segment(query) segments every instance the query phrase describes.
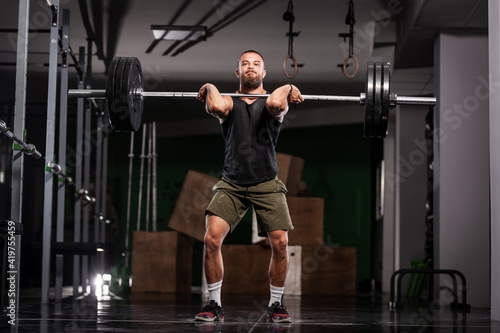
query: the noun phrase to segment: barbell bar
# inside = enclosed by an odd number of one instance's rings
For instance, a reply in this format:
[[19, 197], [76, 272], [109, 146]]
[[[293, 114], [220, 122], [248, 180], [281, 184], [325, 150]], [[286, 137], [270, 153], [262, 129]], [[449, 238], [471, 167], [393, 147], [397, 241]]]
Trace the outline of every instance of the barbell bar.
[[[324, 95], [301, 95], [306, 100], [329, 101], [344, 102], [358, 102], [362, 105], [364, 105], [365, 97], [365, 93], [361, 93], [360, 96], [346, 96]], [[106, 90], [102, 89], [68, 89], [68, 96], [74, 98], [83, 98], [106, 99]], [[394, 95], [396, 105], [436, 105], [436, 98], [432, 97], [416, 97], [402, 96]], [[144, 91], [140, 92], [135, 92], [143, 97], [155, 97], [178, 98], [197, 98], [198, 92], [167, 92]], [[266, 98], [270, 96], [270, 94], [251, 94], [229, 93], [221, 93], [222, 96], [227, 96], [241, 98]]]
[[[141, 127], [143, 111], [143, 98], [148, 97], [189, 98], [196, 98], [199, 92], [162, 92], [144, 91], [141, 65], [138, 59], [134, 57], [115, 57], [110, 64], [106, 89], [70, 89], [67, 97], [78, 98], [107, 99], [110, 125], [116, 131], [136, 131]], [[367, 67], [366, 84], [365, 92], [357, 96], [311, 95], [301, 95], [306, 100], [345, 102], [357, 102], [364, 107], [364, 137], [375, 138], [386, 138], [388, 131], [388, 122], [390, 109], [400, 104], [413, 105], [436, 105], [436, 97], [417, 97], [399, 96], [395, 93], [390, 93], [390, 62], [369, 62]], [[267, 98], [270, 94], [249, 94], [223, 93], [220, 95], [241, 98]]]

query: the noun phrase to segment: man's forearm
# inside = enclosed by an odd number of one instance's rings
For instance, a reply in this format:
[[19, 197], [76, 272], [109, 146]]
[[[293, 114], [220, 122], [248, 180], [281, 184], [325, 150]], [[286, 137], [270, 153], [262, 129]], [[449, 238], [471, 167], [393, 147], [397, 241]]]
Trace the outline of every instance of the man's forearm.
[[207, 113], [211, 115], [220, 119], [226, 117], [229, 109], [226, 101], [217, 88], [212, 84], [205, 84], [200, 91], [200, 95], [199, 99], [204, 100], [205, 102], [205, 108]]
[[285, 115], [288, 110], [288, 97], [293, 88], [292, 85], [287, 84], [275, 89], [267, 99], [266, 101], [266, 105], [269, 111], [273, 116], [277, 117], [281, 117]]

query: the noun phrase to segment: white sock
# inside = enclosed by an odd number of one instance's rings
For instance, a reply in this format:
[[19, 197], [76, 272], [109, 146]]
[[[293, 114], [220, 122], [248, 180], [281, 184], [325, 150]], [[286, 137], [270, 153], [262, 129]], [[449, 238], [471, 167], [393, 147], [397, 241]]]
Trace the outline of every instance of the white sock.
[[270, 291], [271, 295], [269, 305], [270, 306], [276, 302], [278, 302], [280, 305], [284, 291], [284, 287], [277, 287], [270, 285]]
[[223, 306], [221, 304], [221, 290], [222, 282], [223, 280], [220, 281], [213, 284], [207, 284], [208, 289], [209, 293], [209, 300], [214, 300], [219, 306]]

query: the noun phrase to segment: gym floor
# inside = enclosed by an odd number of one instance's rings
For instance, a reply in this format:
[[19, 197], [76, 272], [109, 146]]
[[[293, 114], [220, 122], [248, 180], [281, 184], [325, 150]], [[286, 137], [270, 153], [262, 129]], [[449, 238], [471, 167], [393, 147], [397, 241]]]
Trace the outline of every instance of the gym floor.
[[1, 332], [164, 332], [329, 332], [335, 331], [350, 332], [360, 331], [381, 332], [500, 332], [500, 322], [491, 321], [489, 309], [474, 308], [465, 313], [452, 311], [449, 306], [435, 302], [429, 306], [405, 300], [403, 309], [391, 312], [388, 307], [388, 295], [365, 294], [354, 297], [312, 297], [286, 296], [284, 302], [293, 318], [293, 324], [268, 323], [264, 314], [267, 303], [267, 295], [254, 296], [246, 295], [223, 295], [223, 304], [226, 320], [222, 323], [198, 323], [193, 320], [194, 315], [199, 311], [203, 303], [199, 294], [185, 296], [169, 294], [132, 294], [127, 297], [105, 296], [98, 300], [95, 296], [88, 296], [75, 299], [69, 297], [58, 303], [51, 302], [47, 305], [41, 306], [35, 291], [30, 291], [20, 300], [19, 319], [15, 327], [4, 328]]

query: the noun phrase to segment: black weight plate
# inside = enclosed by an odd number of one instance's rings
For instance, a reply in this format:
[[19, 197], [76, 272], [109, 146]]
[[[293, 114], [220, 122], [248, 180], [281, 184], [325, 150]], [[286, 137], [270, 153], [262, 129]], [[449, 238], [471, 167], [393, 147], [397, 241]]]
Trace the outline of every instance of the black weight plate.
[[127, 58], [121, 57], [116, 69], [114, 79], [114, 86], [113, 86], [115, 98], [114, 103], [115, 113], [114, 111], [115, 117], [115, 121], [116, 127], [113, 129], [116, 131], [123, 131], [127, 128], [126, 124], [127, 122], [125, 108], [122, 93], [122, 89], [121, 85], [123, 78], [124, 72], [124, 68], [127, 62]]
[[141, 127], [143, 112], [143, 98], [142, 93], [143, 89], [142, 70], [140, 62], [137, 58], [133, 57], [128, 59], [125, 69], [125, 73], [127, 74], [127, 82], [122, 82], [122, 92], [125, 93], [125, 87], [127, 92], [127, 105], [129, 112], [128, 116], [130, 128], [133, 131], [137, 131]]
[[367, 66], [366, 82], [365, 95], [365, 100], [364, 113], [365, 117], [364, 126], [364, 137], [368, 138], [372, 137], [373, 121], [373, 104], [374, 82], [374, 62], [369, 62]]
[[132, 131], [131, 127], [130, 118], [130, 112], [128, 102], [128, 76], [127, 65], [129, 61], [129, 57], [122, 57], [118, 65], [117, 74], [115, 77], [115, 94], [116, 98], [115, 103], [117, 122], [118, 125], [115, 129], [115, 131]]
[[140, 127], [142, 122], [143, 108], [143, 99], [142, 92], [143, 88], [142, 71], [140, 63], [138, 59], [134, 57], [125, 58], [127, 57], [117, 58], [112, 61], [113, 66], [110, 66], [110, 71], [108, 77], [108, 106], [110, 117], [110, 121], [112, 128], [116, 131], [137, 131]]
[[127, 58], [117, 57], [111, 61], [116, 63], [113, 71], [111, 71], [111, 65], [108, 77], [108, 108], [111, 127], [116, 131], [125, 131], [129, 130], [128, 121], [127, 117], [128, 113], [126, 109], [126, 101], [124, 101], [122, 91], [122, 82], [124, 74], [124, 69], [127, 62]]
[[384, 62], [382, 65], [382, 102], [381, 109], [380, 130], [378, 134], [380, 138], [386, 138], [388, 133], [388, 129], [390, 106], [390, 63]]
[[113, 129], [116, 127], [116, 123], [115, 96], [114, 90], [115, 84], [115, 78], [118, 62], [119, 64], [120, 58], [118, 57], [114, 57], [111, 62], [108, 69], [108, 73], [106, 93], [106, 97], [108, 106], [108, 113], [110, 125]]
[[382, 64], [378, 62], [374, 66], [374, 89], [373, 96], [374, 94], [373, 103], [373, 125], [371, 135], [374, 138], [378, 138], [381, 130], [382, 106], [382, 87], [383, 83], [382, 76]]

